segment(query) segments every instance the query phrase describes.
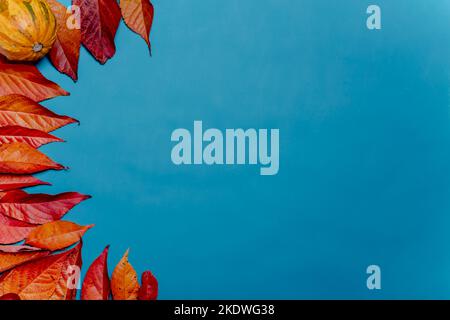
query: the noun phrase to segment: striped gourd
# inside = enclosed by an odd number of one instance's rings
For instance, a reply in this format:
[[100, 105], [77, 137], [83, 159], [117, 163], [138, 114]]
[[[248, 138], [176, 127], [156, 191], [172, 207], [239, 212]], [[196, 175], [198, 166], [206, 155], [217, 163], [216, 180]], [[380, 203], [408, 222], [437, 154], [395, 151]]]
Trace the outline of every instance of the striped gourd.
[[0, 0], [0, 53], [9, 60], [14, 61], [34, 61], [38, 60], [47, 54], [51, 48], [56, 38], [56, 32], [57, 26], [55, 17], [46, 1], [44, 0]]

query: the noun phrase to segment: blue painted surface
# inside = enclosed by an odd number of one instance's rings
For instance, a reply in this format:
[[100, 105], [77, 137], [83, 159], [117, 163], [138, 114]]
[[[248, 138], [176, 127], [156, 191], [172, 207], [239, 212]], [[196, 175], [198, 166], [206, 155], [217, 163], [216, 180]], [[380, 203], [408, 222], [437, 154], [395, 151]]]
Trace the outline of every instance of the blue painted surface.
[[[71, 92], [71, 96], [44, 103], [55, 111], [80, 119], [81, 126], [70, 126], [56, 132], [69, 142], [43, 147], [54, 159], [72, 168], [68, 172], [47, 172], [39, 176], [55, 185], [32, 190], [45, 192], [80, 191], [94, 196], [73, 210], [67, 218], [83, 224], [97, 224], [85, 237], [84, 271], [106, 244], [111, 244], [110, 270], [130, 246], [130, 260], [139, 273], [149, 268], [158, 276], [162, 298], [450, 298], [450, 116], [449, 112], [450, 2], [445, 0], [374, 1], [382, 7], [382, 31], [369, 31], [366, 27], [366, 9], [373, 1], [277, 0], [155, 1], [156, 17], [152, 35], [154, 56], [150, 59], [143, 41], [121, 24], [117, 37], [117, 55], [102, 67], [83, 49], [80, 62], [80, 81], [75, 84], [55, 71], [46, 60], [39, 65], [44, 74]], [[202, 120], [205, 126], [220, 128], [280, 128], [280, 173], [274, 177], [261, 177], [257, 167], [195, 166], [176, 167], [170, 162], [170, 132], [179, 127], [192, 127], [193, 120]], [[372, 263], [382, 267], [382, 291], [367, 291], [365, 268]]]

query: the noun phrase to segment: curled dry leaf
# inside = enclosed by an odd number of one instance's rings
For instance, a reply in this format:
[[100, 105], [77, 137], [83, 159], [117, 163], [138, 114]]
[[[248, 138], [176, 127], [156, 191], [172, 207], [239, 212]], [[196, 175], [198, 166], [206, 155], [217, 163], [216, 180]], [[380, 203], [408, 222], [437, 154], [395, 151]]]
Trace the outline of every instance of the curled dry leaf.
[[15, 142], [23, 142], [29, 145], [34, 148], [38, 148], [43, 145], [53, 142], [62, 142], [63, 140], [48, 133], [41, 131], [33, 129], [26, 128], [18, 126], [7, 126], [3, 127], [0, 127], [0, 144], [10, 143]]
[[10, 64], [0, 61], [0, 94], [1, 96], [13, 94], [21, 94], [35, 101], [41, 101], [58, 96], [70, 95], [70, 94], [54, 83], [46, 79], [38, 70], [34, 65]]
[[48, 255], [50, 253], [47, 251], [30, 251], [28, 252], [24, 252], [10, 253], [0, 252], [0, 273], [9, 270], [18, 266], [26, 262], [29, 262], [43, 257]]
[[106, 63], [106, 61], [114, 56], [116, 50], [114, 40], [120, 21], [121, 15], [119, 6], [115, 0], [73, 0], [73, 4], [80, 7], [81, 17], [81, 39], [83, 44], [94, 57], [102, 64]]
[[29, 194], [23, 191], [16, 190], [7, 192], [0, 200], [0, 213], [11, 218], [33, 224], [42, 224], [54, 221], [59, 220], [70, 210], [76, 205], [85, 200], [90, 198], [90, 196], [81, 194], [76, 192], [68, 192], [55, 195], [39, 194]]
[[138, 300], [139, 285], [136, 272], [132, 266], [128, 261], [128, 256], [129, 250], [127, 250], [121, 260], [114, 269], [111, 280], [111, 288], [114, 300]]
[[141, 280], [142, 284], [139, 290], [138, 299], [141, 300], [156, 300], [158, 296], [158, 282], [157, 280], [150, 271], [145, 271], [142, 275]]
[[41, 152], [32, 147], [26, 143], [20, 142], [15, 142], [6, 144], [0, 145], [0, 173], [25, 174], [31, 174], [51, 169], [56, 170], [61, 170], [65, 168], [60, 164], [56, 163]]
[[54, 221], [42, 225], [32, 230], [25, 240], [25, 244], [39, 248], [54, 251], [66, 248], [80, 241], [86, 231], [94, 226], [93, 225], [87, 226], [80, 226], [72, 222], [66, 221]]
[[0, 213], [0, 244], [11, 244], [16, 243], [25, 239], [28, 235], [36, 226], [25, 222], [16, 220], [6, 216]]
[[27, 97], [20, 95], [14, 94], [11, 95], [0, 97], [0, 126], [8, 126], [15, 125], [31, 129], [34, 129], [46, 132], [50, 132], [68, 124], [78, 122], [78, 121], [67, 116], [61, 116], [45, 108]]
[[107, 246], [97, 259], [92, 263], [87, 272], [83, 283], [81, 295], [81, 300], [108, 300], [110, 295], [110, 282], [108, 274], [107, 261], [109, 246]]
[[16, 189], [23, 188], [40, 185], [50, 185], [49, 183], [40, 180], [30, 175], [16, 175], [0, 174], [0, 192], [2, 192]]
[[72, 249], [62, 253], [45, 257], [19, 266], [5, 273], [0, 279], [0, 296], [5, 294], [12, 293], [19, 295], [22, 300], [71, 300], [75, 298], [76, 292], [76, 284], [72, 280], [77, 280], [74, 273], [75, 268], [81, 268], [81, 241], [77, 246]]
[[48, 3], [57, 20], [57, 36], [49, 55], [50, 60], [57, 70], [71, 77], [75, 81], [77, 80], [77, 76], [79, 56], [81, 40], [81, 33], [80, 29], [76, 28], [69, 29], [67, 26], [67, 21], [69, 21], [70, 13], [67, 13], [67, 8], [56, 0], [47, 0]]
[[128, 27], [133, 31], [138, 34], [144, 39], [148, 46], [149, 50], [151, 50], [150, 38], [150, 33], [153, 21], [154, 13], [154, 8], [152, 4], [149, 0], [120, 0], [120, 6], [122, 15], [125, 22]]

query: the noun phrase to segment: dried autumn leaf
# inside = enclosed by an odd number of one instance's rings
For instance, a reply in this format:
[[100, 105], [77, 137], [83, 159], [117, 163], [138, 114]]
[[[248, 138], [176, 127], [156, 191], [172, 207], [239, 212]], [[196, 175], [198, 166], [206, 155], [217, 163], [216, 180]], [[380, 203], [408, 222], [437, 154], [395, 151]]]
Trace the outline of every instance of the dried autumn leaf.
[[81, 241], [77, 246], [72, 249], [62, 253], [45, 257], [22, 265], [15, 268], [4, 274], [0, 279], [0, 295], [11, 293], [18, 294], [22, 300], [69, 300], [74, 299], [76, 292], [74, 284], [72, 280], [77, 280], [76, 275], [76, 269], [81, 269]]
[[25, 244], [39, 248], [54, 251], [66, 248], [80, 241], [85, 232], [89, 229], [93, 227], [93, 225], [85, 226], [80, 226], [72, 222], [66, 221], [54, 221], [42, 225], [32, 230], [25, 240]]
[[[77, 290], [80, 279], [80, 274], [77, 272], [81, 271], [82, 261], [82, 256], [81, 252], [82, 244], [82, 240], [74, 247], [73, 251], [65, 262], [64, 271], [60, 280], [59, 284], [61, 289], [58, 294], [60, 297], [64, 297], [65, 300], [73, 300], [76, 298]], [[70, 283], [70, 287], [66, 286]], [[64, 290], [66, 287], [67, 291]]]
[[28, 252], [24, 252], [10, 253], [0, 252], [0, 273], [9, 270], [18, 266], [24, 263], [29, 262], [46, 256], [50, 253], [47, 251], [37, 251], [33, 252], [32, 251]]
[[42, 251], [42, 249], [29, 246], [25, 245], [0, 245], [0, 252], [9, 253], [27, 252], [38, 251]]
[[19, 296], [18, 295], [13, 293], [8, 293], [10, 294], [6, 294], [0, 297], [0, 300], [21, 300]]
[[46, 79], [38, 70], [34, 65], [10, 64], [0, 61], [0, 94], [1, 96], [13, 94], [21, 94], [35, 101], [41, 101], [58, 96], [64, 95], [68, 95], [70, 94], [54, 83]]
[[54, 221], [59, 220], [71, 209], [82, 201], [90, 198], [90, 196], [81, 194], [76, 192], [68, 192], [55, 195], [39, 194], [29, 194], [22, 191], [14, 190], [6, 193], [0, 200], [0, 213], [11, 218], [33, 224], [42, 224]]
[[40, 185], [50, 185], [49, 183], [40, 180], [30, 175], [26, 176], [22, 175], [18, 175], [0, 174], [0, 192], [28, 187]]
[[25, 239], [28, 235], [35, 227], [34, 225], [21, 221], [16, 220], [6, 216], [0, 213], [0, 244], [11, 244], [16, 243]]
[[23, 142], [29, 145], [34, 148], [38, 148], [43, 145], [53, 142], [62, 142], [63, 140], [59, 138], [45, 132], [33, 129], [26, 128], [18, 126], [7, 126], [3, 127], [0, 127], [0, 144], [10, 143], [15, 142]]
[[76, 28], [70, 29], [67, 26], [67, 22], [70, 16], [65, 6], [55, 0], [47, 0], [48, 3], [57, 20], [57, 37], [49, 54], [50, 60], [57, 70], [71, 77], [75, 81], [77, 80], [77, 76], [79, 56], [81, 41], [81, 30]]
[[120, 0], [120, 5], [122, 16], [127, 26], [133, 31], [138, 34], [144, 39], [148, 46], [149, 50], [151, 50], [150, 38], [149, 38], [154, 16], [154, 8], [152, 4], [149, 0]]
[[47, 109], [30, 99], [24, 96], [16, 94], [0, 97], [0, 126], [8, 126], [15, 125], [27, 128], [34, 129], [46, 132], [50, 132], [68, 124], [73, 123], [78, 121], [67, 116], [60, 116]]
[[139, 285], [136, 272], [128, 261], [128, 256], [129, 250], [127, 250], [121, 260], [114, 269], [111, 280], [111, 288], [114, 300], [137, 300], [138, 296], [139, 289]]
[[106, 61], [114, 56], [116, 50], [114, 40], [121, 18], [120, 8], [116, 1], [117, 0], [73, 0], [73, 4], [80, 7], [81, 17], [81, 35], [82, 43], [95, 58], [102, 64], [106, 63]]
[[0, 145], [0, 173], [25, 174], [31, 174], [51, 169], [58, 170], [64, 169], [64, 166], [54, 162], [40, 151], [23, 142], [16, 142]]
[[138, 299], [141, 300], [156, 300], [158, 296], [158, 282], [157, 280], [150, 271], [145, 271], [142, 275], [141, 280], [142, 284], [139, 290]]
[[86, 274], [83, 284], [81, 295], [81, 300], [108, 300], [111, 291], [110, 286], [110, 282], [108, 274], [107, 261], [109, 247], [108, 245], [96, 260], [95, 260], [89, 268]]

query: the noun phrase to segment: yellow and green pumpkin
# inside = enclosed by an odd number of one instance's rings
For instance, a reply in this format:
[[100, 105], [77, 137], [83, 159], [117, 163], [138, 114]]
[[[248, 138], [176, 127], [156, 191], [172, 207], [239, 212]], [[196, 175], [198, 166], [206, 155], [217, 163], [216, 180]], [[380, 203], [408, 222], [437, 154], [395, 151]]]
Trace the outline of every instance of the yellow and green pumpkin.
[[57, 22], [49, 6], [45, 0], [0, 0], [0, 54], [12, 61], [35, 61], [40, 59], [48, 53], [56, 39]]

